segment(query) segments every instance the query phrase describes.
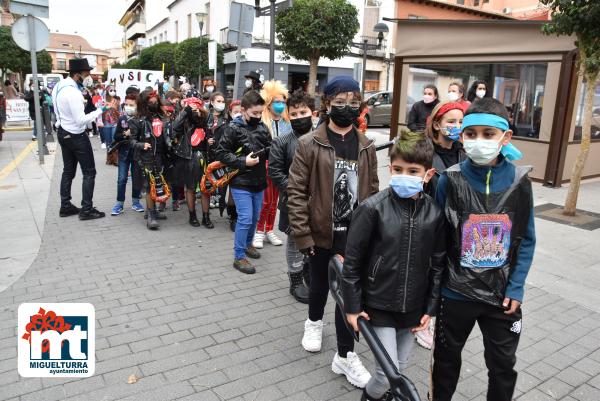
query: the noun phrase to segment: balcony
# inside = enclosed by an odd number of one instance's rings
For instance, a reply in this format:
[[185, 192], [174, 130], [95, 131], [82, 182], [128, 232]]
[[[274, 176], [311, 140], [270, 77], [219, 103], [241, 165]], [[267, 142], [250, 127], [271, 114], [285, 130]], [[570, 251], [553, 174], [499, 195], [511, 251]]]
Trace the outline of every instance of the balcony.
[[134, 40], [139, 37], [143, 37], [145, 36], [146, 28], [145, 22], [142, 20], [138, 20], [133, 22], [126, 28], [125, 37], [129, 40]]

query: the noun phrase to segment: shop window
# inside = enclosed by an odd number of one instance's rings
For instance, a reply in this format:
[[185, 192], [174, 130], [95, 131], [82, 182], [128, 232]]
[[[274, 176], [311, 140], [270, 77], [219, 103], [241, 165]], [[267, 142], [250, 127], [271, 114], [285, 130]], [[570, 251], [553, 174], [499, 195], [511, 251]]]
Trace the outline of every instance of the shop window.
[[[592, 139], [600, 140], [600, 84], [598, 84], [595, 89], [595, 93], [592, 110], [591, 131]], [[585, 93], [587, 89], [587, 82], [583, 81], [579, 97], [577, 100], [576, 109], [576, 120], [574, 136], [574, 140], [581, 140], [584, 108]]]
[[430, 84], [436, 85], [439, 91], [441, 100], [445, 100], [445, 96], [449, 84], [454, 81], [463, 83], [466, 93], [474, 80], [482, 80], [486, 81], [493, 97], [503, 103], [512, 116], [516, 130], [515, 135], [532, 138], [539, 138], [547, 69], [547, 63], [518, 64], [513, 63], [509, 64], [458, 64], [436, 65], [411, 65], [409, 78], [408, 95], [415, 99], [421, 99], [424, 86]]

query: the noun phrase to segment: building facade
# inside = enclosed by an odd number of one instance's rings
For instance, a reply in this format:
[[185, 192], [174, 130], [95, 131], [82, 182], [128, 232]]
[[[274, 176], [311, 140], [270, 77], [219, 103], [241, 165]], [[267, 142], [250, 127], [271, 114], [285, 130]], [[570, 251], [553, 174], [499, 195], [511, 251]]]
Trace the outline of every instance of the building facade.
[[91, 74], [95, 80], [101, 79], [104, 72], [108, 69], [109, 65], [108, 61], [109, 55], [109, 51], [93, 48], [82, 36], [68, 34], [50, 33], [50, 42], [47, 50], [52, 59], [52, 73], [67, 74], [68, 65], [70, 59], [80, 57], [88, 59], [90, 66], [94, 67]]
[[550, 19], [549, 9], [537, 0], [443, 0], [444, 2], [476, 8], [485, 11], [490, 11], [504, 14], [518, 19], [531, 20], [545, 20]]
[[126, 61], [138, 57], [140, 52], [146, 45], [146, 28], [145, 5], [145, 0], [134, 0], [128, 7], [118, 22], [123, 28], [123, 40], [122, 45], [125, 50], [125, 55]]

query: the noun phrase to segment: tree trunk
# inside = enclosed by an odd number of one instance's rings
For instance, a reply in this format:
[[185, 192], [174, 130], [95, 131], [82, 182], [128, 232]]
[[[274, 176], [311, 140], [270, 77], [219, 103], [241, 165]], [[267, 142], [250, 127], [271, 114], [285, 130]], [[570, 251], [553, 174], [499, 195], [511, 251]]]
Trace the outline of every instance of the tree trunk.
[[313, 57], [309, 60], [310, 66], [309, 73], [308, 90], [308, 94], [312, 96], [314, 96], [315, 92], [317, 76], [319, 57]]
[[598, 73], [594, 74], [585, 74], [587, 84], [584, 105], [584, 110], [582, 126], [582, 134], [580, 148], [572, 171], [571, 178], [564, 209], [563, 214], [569, 216], [574, 216], [576, 212], [576, 207], [581, 180], [585, 163], [589, 153], [591, 141], [591, 124], [594, 96]]

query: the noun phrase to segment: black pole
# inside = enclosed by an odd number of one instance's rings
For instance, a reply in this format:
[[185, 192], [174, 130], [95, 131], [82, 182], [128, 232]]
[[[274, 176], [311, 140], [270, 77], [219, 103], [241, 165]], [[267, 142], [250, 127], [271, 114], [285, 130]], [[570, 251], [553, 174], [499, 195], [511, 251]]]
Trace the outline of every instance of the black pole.
[[366, 73], [367, 53], [367, 49], [368, 41], [367, 39], [363, 39], [363, 55], [362, 84], [361, 96], [364, 98], [366, 77]]
[[275, 0], [270, 0], [270, 43], [269, 66], [269, 79], [274, 79], [274, 74], [275, 44]]

